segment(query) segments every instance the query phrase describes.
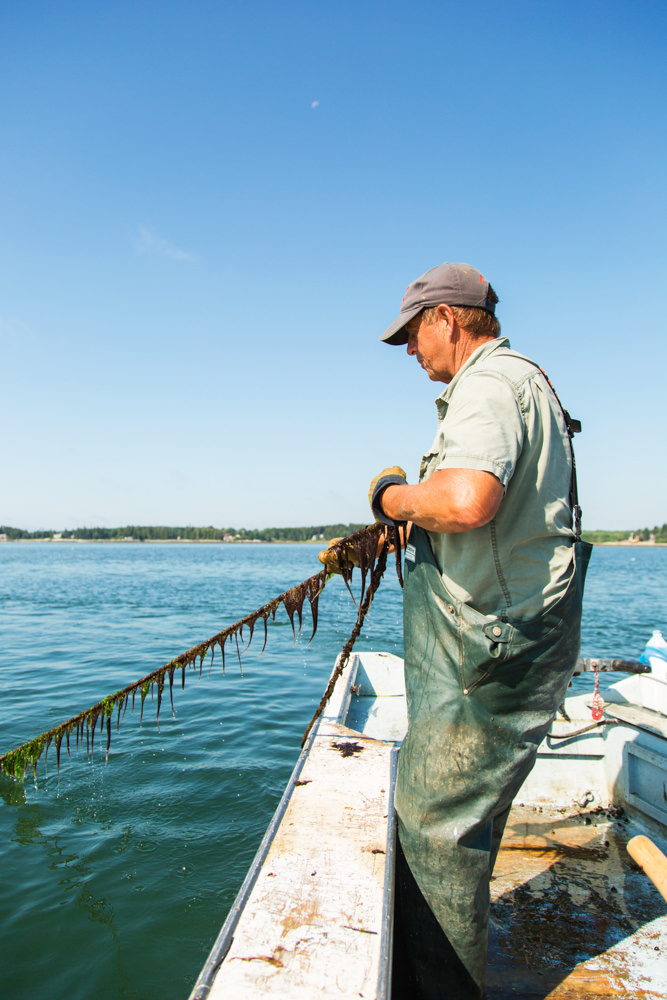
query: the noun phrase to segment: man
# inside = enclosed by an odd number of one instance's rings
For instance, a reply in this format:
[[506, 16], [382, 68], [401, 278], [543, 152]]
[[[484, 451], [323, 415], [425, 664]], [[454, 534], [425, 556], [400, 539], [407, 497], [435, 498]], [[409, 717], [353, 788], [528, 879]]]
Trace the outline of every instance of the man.
[[408, 485], [400, 468], [387, 469], [371, 483], [371, 506], [377, 518], [388, 523], [409, 522], [405, 555], [404, 632], [409, 728], [400, 752], [396, 797], [400, 846], [398, 866], [394, 996], [449, 1000], [482, 997], [489, 921], [489, 882], [511, 802], [534, 763], [537, 750], [565, 694], [579, 651], [581, 587], [575, 568], [573, 518], [573, 455], [564, 412], [545, 376], [535, 364], [512, 350], [494, 314], [498, 298], [486, 278], [468, 264], [444, 263], [410, 284], [398, 317], [380, 338], [391, 345], [405, 345], [431, 379], [447, 386], [437, 399], [438, 427], [434, 443], [422, 460], [418, 485]]

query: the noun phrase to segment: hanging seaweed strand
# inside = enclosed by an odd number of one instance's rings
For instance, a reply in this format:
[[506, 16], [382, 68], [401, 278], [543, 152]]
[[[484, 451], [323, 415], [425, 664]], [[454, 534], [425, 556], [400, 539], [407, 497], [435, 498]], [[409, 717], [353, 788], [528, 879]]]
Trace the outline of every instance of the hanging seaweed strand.
[[360, 561], [360, 566], [370, 566], [370, 581], [368, 589], [365, 593], [362, 584], [362, 597], [358, 606], [357, 619], [349, 638], [338, 657], [336, 665], [320, 703], [303, 735], [301, 746], [304, 746], [313, 727], [323, 711], [330, 698], [336, 683], [342, 674], [349, 659], [385, 570], [386, 566], [390, 534], [396, 555], [396, 566], [399, 582], [403, 585], [400, 559], [401, 551], [401, 541], [398, 527], [385, 530], [381, 548], [375, 565], [375, 555], [366, 547], [367, 565]]
[[[83, 745], [84, 735], [88, 755], [93, 752], [96, 732], [99, 726], [99, 740], [103, 739], [106, 731], [106, 759], [109, 755], [112, 715], [116, 712], [116, 730], [129, 705], [133, 712], [137, 691], [141, 699], [141, 723], [147, 696], [157, 694], [157, 716], [158, 726], [165, 681], [168, 677], [171, 712], [175, 715], [173, 699], [174, 675], [181, 671], [181, 688], [185, 688], [185, 670], [196, 669], [198, 659], [200, 678], [205, 660], [211, 654], [211, 669], [216, 645], [220, 648], [223, 673], [225, 669], [225, 646], [228, 640], [234, 639], [240, 666], [242, 648], [247, 649], [252, 640], [256, 624], [261, 620], [264, 626], [263, 652], [267, 642], [269, 617], [274, 620], [279, 607], [283, 605], [289, 618], [295, 638], [301, 631], [304, 604], [307, 600], [311, 609], [312, 627], [311, 642], [317, 628], [319, 596], [331, 575], [327, 568], [288, 590], [217, 634], [193, 647], [141, 679], [106, 697], [91, 707], [14, 749], [0, 756], [0, 771], [21, 781], [30, 767], [36, 773], [37, 764], [43, 754], [46, 758], [50, 745], [55, 744], [59, 770], [63, 739], [70, 756], [70, 737], [76, 733], [76, 747]], [[339, 571], [351, 593], [350, 582], [354, 565], [359, 565], [361, 580], [358, 620], [350, 640], [353, 644], [385, 568], [387, 549], [386, 532], [382, 539], [380, 555], [376, 560], [383, 526], [375, 524], [356, 532], [332, 546]], [[244, 644], [244, 627], [247, 631], [247, 638]], [[298, 629], [295, 624], [295, 614], [298, 619]], [[397, 564], [400, 571], [400, 554]]]

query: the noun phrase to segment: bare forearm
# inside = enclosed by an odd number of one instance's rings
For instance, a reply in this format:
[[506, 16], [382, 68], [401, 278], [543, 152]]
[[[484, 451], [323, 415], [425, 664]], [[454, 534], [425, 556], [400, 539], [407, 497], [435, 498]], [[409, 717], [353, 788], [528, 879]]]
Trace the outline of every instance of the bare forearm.
[[487, 524], [495, 515], [505, 492], [498, 479], [490, 473], [474, 470], [453, 469], [438, 471], [429, 479], [417, 485], [390, 485], [382, 492], [382, 507], [386, 515], [398, 521], [411, 521], [426, 529], [442, 533], [458, 533]]

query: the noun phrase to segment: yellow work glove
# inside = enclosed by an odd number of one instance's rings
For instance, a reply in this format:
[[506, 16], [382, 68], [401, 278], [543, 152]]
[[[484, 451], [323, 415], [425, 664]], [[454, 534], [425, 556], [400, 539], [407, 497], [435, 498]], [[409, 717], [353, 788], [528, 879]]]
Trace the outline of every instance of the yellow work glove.
[[[343, 538], [335, 538], [330, 541], [326, 550], [321, 551], [318, 555], [319, 561], [323, 563], [329, 572], [339, 574], [341, 572], [337, 555], [333, 548], [339, 543], [343, 541]], [[343, 559], [346, 559], [349, 566], [359, 566], [359, 561], [353, 545], [349, 542], [343, 549], [341, 554]]]
[[369, 502], [376, 521], [392, 526], [403, 522], [397, 522], [387, 516], [384, 512], [382, 507], [381, 498], [382, 493], [387, 486], [392, 485], [407, 485], [407, 479], [405, 471], [400, 466], [394, 466], [385, 469], [372, 480], [369, 489]]

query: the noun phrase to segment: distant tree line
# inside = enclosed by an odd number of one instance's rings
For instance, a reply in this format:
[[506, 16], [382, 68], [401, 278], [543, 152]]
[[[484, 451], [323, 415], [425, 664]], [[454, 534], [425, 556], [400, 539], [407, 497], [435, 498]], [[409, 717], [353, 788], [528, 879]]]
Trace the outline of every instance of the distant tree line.
[[582, 536], [585, 540], [594, 543], [628, 541], [631, 537], [638, 541], [650, 541], [652, 537], [657, 543], [667, 543], [667, 523], [660, 526], [656, 526], [651, 529], [647, 528], [638, 529], [634, 531], [605, 531], [601, 530], [591, 531], [583, 531]]
[[254, 530], [232, 528], [145, 526], [130, 525], [114, 528], [80, 528], [58, 532], [53, 530], [32, 532], [8, 526], [0, 526], [0, 535], [5, 535], [9, 541], [20, 540], [56, 539], [115, 541], [129, 540], [140, 541], [221, 541], [225, 540], [275, 542], [287, 541], [300, 542], [314, 540], [328, 540], [333, 537], [344, 537], [364, 527], [361, 523], [340, 524], [289, 528], [269, 528]]
[[[344, 537], [364, 527], [362, 523], [334, 524], [287, 528], [276, 527], [253, 530], [235, 528], [144, 526], [130, 525], [114, 528], [80, 528], [58, 532], [53, 530], [32, 532], [7, 526], [0, 526], [0, 535], [5, 535], [7, 540], [54, 539], [120, 541], [124, 540], [145, 541], [221, 541], [304, 542], [312, 540], [328, 540], [334, 537]], [[627, 541], [631, 537], [639, 541], [649, 541], [652, 537], [657, 542], [667, 543], [667, 523], [650, 529], [644, 528], [633, 531], [585, 531], [581, 534], [585, 540], [596, 543]]]
[[639, 529], [634, 533], [639, 540], [646, 541], [650, 540], [651, 537], [654, 537], [656, 542], [667, 542], [667, 524], [663, 524], [662, 526], [655, 526], [651, 529], [647, 528]]

